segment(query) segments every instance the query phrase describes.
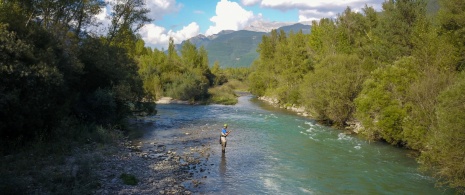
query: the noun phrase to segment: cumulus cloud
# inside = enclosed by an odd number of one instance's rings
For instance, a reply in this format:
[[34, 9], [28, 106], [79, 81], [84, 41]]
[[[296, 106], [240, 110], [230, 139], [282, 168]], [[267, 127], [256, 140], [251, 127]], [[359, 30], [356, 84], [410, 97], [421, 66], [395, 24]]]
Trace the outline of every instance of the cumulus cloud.
[[[145, 0], [145, 8], [151, 10], [147, 14], [148, 17], [154, 20], [161, 20], [164, 15], [178, 12], [182, 7], [182, 5], [176, 3], [176, 0]], [[94, 17], [99, 24], [98, 28], [94, 27], [88, 29], [93, 32], [98, 31], [98, 34], [103, 34], [103, 31], [107, 30], [111, 23], [110, 19], [110, 15], [112, 11], [112, 5], [119, 3], [123, 3], [128, 0], [105, 0], [106, 6], [101, 8], [101, 12]]]
[[210, 17], [210, 21], [214, 23], [214, 26], [210, 26], [206, 33], [207, 37], [209, 35], [215, 34], [223, 30], [239, 30], [246, 26], [253, 21], [257, 19], [258, 16], [254, 16], [253, 11], [248, 11], [242, 8], [238, 3], [227, 0], [222, 0], [217, 3], [216, 10], [216, 15], [211, 18]]
[[86, 26], [84, 30], [92, 34], [102, 35], [106, 33], [111, 23], [109, 17], [109, 13], [111, 12], [111, 8], [108, 6], [106, 6], [101, 8], [99, 14], [98, 14], [94, 16], [94, 22], [95, 20], [96, 24], [90, 26]]
[[170, 30], [168, 31], [163, 27], [158, 26], [154, 24], [150, 24], [146, 25], [141, 29], [139, 33], [141, 34], [142, 38], [148, 46], [151, 46], [160, 49], [167, 49], [168, 47], [170, 37], [173, 37], [174, 43], [177, 44], [182, 42], [182, 41], [198, 35], [200, 31], [200, 28], [198, 24], [193, 22], [188, 25], [183, 27], [180, 31], [174, 31]]
[[242, 4], [246, 6], [249, 6], [258, 4], [261, 0], [241, 0]]
[[182, 5], [176, 3], [176, 0], [146, 0], [146, 7], [150, 9], [150, 11], [148, 14], [149, 17], [154, 20], [158, 20], [162, 19], [164, 15], [177, 12], [181, 9]]
[[317, 10], [313, 9], [311, 10], [299, 10], [298, 15], [299, 13], [299, 22], [306, 22], [315, 20], [318, 21], [322, 18], [329, 18], [333, 17], [338, 13], [330, 12], [332, 11], [326, 12], [321, 12]]
[[[190, 38], [199, 34], [200, 28], [197, 23], [193, 22], [178, 31], [167, 30], [163, 27], [158, 26], [154, 24], [147, 24], [139, 30], [139, 33], [147, 45], [155, 47], [160, 49], [168, 47], [169, 38], [173, 37], [175, 43], [179, 43], [184, 40]], [[155, 21], [162, 19], [164, 15], [178, 12], [182, 8], [181, 4], [176, 3], [176, 0], [145, 0], [145, 8], [151, 9], [147, 16]], [[123, 1], [117, 0], [105, 0], [107, 6], [101, 8], [101, 12], [95, 16], [96, 21], [99, 23], [98, 27], [91, 27], [87, 30], [96, 34], [105, 34], [107, 30], [111, 23], [110, 18], [110, 14], [112, 10], [111, 6], [117, 3]]]
[[352, 10], [360, 10], [366, 5], [374, 7], [377, 11], [381, 9], [381, 5], [385, 0], [242, 0], [243, 5], [253, 5], [258, 4], [262, 7], [274, 9], [278, 9], [282, 11], [292, 10], [295, 9], [299, 11], [299, 22], [314, 20], [318, 20], [322, 18], [329, 18], [336, 17], [337, 13], [342, 13], [347, 7], [351, 7]]

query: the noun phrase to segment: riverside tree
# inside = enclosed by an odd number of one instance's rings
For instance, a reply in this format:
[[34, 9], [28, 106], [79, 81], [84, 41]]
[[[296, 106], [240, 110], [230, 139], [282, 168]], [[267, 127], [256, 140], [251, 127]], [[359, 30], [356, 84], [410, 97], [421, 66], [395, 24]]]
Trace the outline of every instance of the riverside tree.
[[[275, 31], [264, 37], [257, 50], [260, 56], [253, 64], [249, 78], [251, 92], [259, 96], [270, 96], [278, 99], [282, 105], [297, 104], [303, 105], [315, 118], [337, 126], [344, 126], [347, 122], [358, 121], [362, 124], [361, 134], [370, 139], [383, 141], [397, 146], [420, 150], [419, 161], [424, 169], [430, 171], [445, 184], [458, 189], [461, 193], [465, 192], [463, 161], [463, 148], [459, 145], [465, 138], [461, 129], [465, 129], [459, 110], [464, 110], [461, 100], [463, 78], [464, 46], [463, 13], [465, 13], [465, 2], [459, 1], [439, 0], [439, 9], [427, 9], [427, 4], [431, 7], [437, 6], [437, 1], [408, 0], [384, 1], [381, 12], [376, 12], [372, 7], [366, 7], [356, 14], [349, 7], [335, 19], [323, 19], [312, 23], [312, 32], [308, 35], [303, 35], [305, 41], [303, 45], [293, 43], [291, 36]], [[301, 62], [299, 66], [293, 67], [291, 45], [302, 48], [298, 55]], [[291, 95], [294, 86], [299, 86], [299, 95]], [[294, 68], [303, 68], [297, 71], [290, 71]], [[428, 10], [437, 12], [429, 13]]]
[[2, 148], [6, 150], [13, 145], [23, 144], [35, 139], [47, 140], [58, 138], [57, 135], [70, 130], [69, 128], [60, 128], [65, 118], [72, 118], [90, 123], [106, 125], [114, 124], [135, 110], [139, 110], [140, 101], [144, 95], [141, 80], [137, 73], [137, 65], [129, 50], [135, 48], [136, 42], [134, 40], [136, 29], [131, 28], [146, 22], [145, 12], [136, 12], [143, 9], [143, 4], [134, 4], [133, 9], [124, 9], [122, 22], [105, 36], [93, 36], [86, 33], [85, 27], [92, 24], [92, 19], [101, 9], [104, 5], [104, 1], [94, 0], [46, 1], [22, 1], [8, 0], [0, 2], [0, 83], [0, 131], [2, 142]]

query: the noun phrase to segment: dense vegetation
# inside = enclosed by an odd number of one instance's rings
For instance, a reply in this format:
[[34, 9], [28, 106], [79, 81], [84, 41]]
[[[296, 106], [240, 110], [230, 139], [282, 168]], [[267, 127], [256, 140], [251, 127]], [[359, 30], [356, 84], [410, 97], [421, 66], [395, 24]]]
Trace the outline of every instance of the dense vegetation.
[[7, 0], [0, 3], [0, 131], [2, 142], [2, 151], [7, 151], [9, 146], [27, 143], [35, 139], [48, 140], [57, 138], [71, 130], [67, 128], [59, 128], [70, 124], [63, 124], [64, 121], [76, 121], [75, 123], [89, 123], [108, 126], [115, 124], [129, 114], [135, 111], [153, 111], [153, 106], [143, 106], [141, 99], [145, 97], [141, 80], [137, 72], [138, 66], [134, 58], [134, 47], [137, 40], [136, 31], [144, 24], [150, 21], [145, 15], [148, 11], [142, 8], [142, 1], [130, 1], [126, 4], [115, 4], [113, 8], [111, 25], [104, 35], [91, 35], [85, 29], [91, 27], [94, 17], [105, 4], [101, 0], [82, 1], [78, 0], [70, 1], [25, 1]]
[[211, 72], [208, 66], [208, 57], [204, 48], [197, 49], [194, 45], [189, 42], [184, 44], [180, 52], [182, 55], [178, 56], [171, 38], [167, 54], [164, 52], [156, 49], [144, 48], [143, 50], [143, 54], [138, 57], [138, 61], [140, 66], [139, 72], [144, 82], [144, 89], [157, 99], [164, 96], [169, 96], [176, 99], [197, 101], [208, 99], [208, 88], [213, 84], [215, 77]]
[[146, 15], [149, 10], [145, 9], [144, 2], [139, 0], [116, 1], [112, 5], [111, 24], [107, 29], [99, 28], [94, 18], [105, 4], [103, 0], [29, 1], [6, 0], [0, 3], [0, 120], [1, 152], [8, 152], [11, 148], [38, 140], [44, 141], [63, 138], [62, 136], [80, 128], [75, 126], [91, 124], [89, 131], [98, 131], [102, 126], [109, 127], [119, 124], [128, 116], [135, 114], [145, 114], [154, 112], [153, 100], [165, 96], [183, 100], [207, 102], [212, 99], [235, 99], [233, 88], [210, 95], [209, 88], [223, 85], [228, 81], [226, 72], [217, 65], [212, 73], [209, 67], [208, 55], [203, 47], [197, 48], [189, 42], [184, 43], [180, 51], [176, 51], [172, 38], [167, 52], [148, 48], [137, 33], [143, 25], [151, 21]]
[[[155, 106], [153, 100], [162, 96], [170, 96], [174, 98], [184, 100], [227, 103], [233, 104], [236, 97], [234, 93], [235, 85], [227, 84], [229, 72], [216, 66], [212, 73], [208, 65], [207, 51], [202, 47], [198, 49], [188, 42], [182, 46], [179, 56], [171, 39], [167, 53], [146, 47], [137, 32], [143, 25], [151, 21], [147, 16], [148, 11], [142, 0], [112, 1], [111, 24], [108, 28], [101, 28], [94, 18], [106, 4], [103, 0], [44, 0], [40, 1], [0, 0], [0, 156], [0, 191], [9, 194], [34, 193], [81, 194], [89, 194], [101, 184], [92, 169], [100, 158], [91, 158], [99, 155], [86, 153], [119, 139], [121, 135], [125, 119], [129, 116], [155, 113]], [[79, 166], [78, 172], [71, 166], [66, 166], [67, 158], [71, 156]], [[239, 70], [232, 70], [234, 76], [243, 80], [246, 76]], [[138, 183], [128, 175], [121, 175], [125, 183]], [[211, 89], [214, 93], [209, 92], [209, 88], [216, 87], [224, 90]]]
[[463, 72], [465, 65], [465, 2], [460, 0], [445, 0], [439, 2], [439, 10], [435, 12], [427, 12], [438, 5], [433, 1], [428, 4], [420, 0], [390, 0], [383, 3], [382, 12], [376, 12], [372, 7], [366, 7], [360, 12], [355, 12], [348, 8], [335, 19], [322, 19], [318, 22], [313, 22], [311, 34], [307, 35], [300, 32], [287, 34], [282, 31], [274, 31], [268, 36], [263, 36], [258, 49], [260, 56], [253, 64], [249, 79], [251, 92], [258, 95], [277, 98], [281, 104], [292, 104], [303, 105], [317, 119], [338, 126], [343, 126], [350, 122], [359, 121], [363, 128], [358, 132], [370, 139], [382, 140], [394, 145], [414, 149], [420, 151], [419, 161], [424, 169], [432, 172], [442, 183], [465, 193], [465, 123], [465, 77]]

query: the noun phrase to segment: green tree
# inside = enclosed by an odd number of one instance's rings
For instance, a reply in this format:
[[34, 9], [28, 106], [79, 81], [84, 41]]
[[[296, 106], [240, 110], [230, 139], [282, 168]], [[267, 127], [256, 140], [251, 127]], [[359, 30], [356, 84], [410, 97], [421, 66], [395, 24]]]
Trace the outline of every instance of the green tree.
[[368, 72], [363, 66], [364, 62], [355, 55], [338, 54], [340, 55], [329, 56], [320, 63], [315, 66], [315, 71], [307, 74], [301, 86], [301, 92], [303, 100], [303, 103], [310, 112], [312, 116], [319, 120], [323, 120], [338, 126], [343, 126], [352, 116], [355, 109], [354, 100], [360, 92], [362, 84]]
[[371, 77], [365, 81], [362, 92], [355, 101], [357, 108], [357, 118], [360, 119], [365, 129], [362, 133], [371, 138], [378, 139], [383, 139], [392, 144], [397, 145], [405, 145], [405, 140], [403, 140], [403, 123], [406, 117], [409, 107], [406, 103], [406, 94], [410, 84], [418, 78], [418, 73], [415, 68], [417, 62], [415, 58], [411, 57], [405, 57], [400, 59], [390, 66], [379, 68], [373, 72]]
[[[135, 35], [135, 33], [147, 23], [153, 21], [146, 16], [149, 11], [145, 6], [145, 2], [142, 0], [117, 0], [112, 3], [112, 10], [110, 14], [111, 18], [111, 25], [108, 31], [108, 39], [109, 43], [114, 43], [123, 44], [125, 43], [124, 39], [129, 39], [127, 38]], [[118, 40], [113, 40], [116, 38]]]
[[427, 138], [432, 129], [434, 129], [437, 123], [436, 108], [438, 104], [438, 95], [451, 84], [455, 76], [456, 54], [456, 49], [443, 36], [439, 36], [437, 29], [425, 21], [423, 25], [419, 25], [415, 30], [416, 35], [412, 40], [415, 46], [412, 54], [417, 60], [416, 68], [420, 77], [411, 83], [406, 95], [406, 100], [410, 107], [403, 126], [403, 138], [407, 143], [407, 147], [419, 150], [423, 149], [427, 141]]
[[410, 55], [414, 46], [413, 42], [413, 32], [418, 23], [426, 19], [426, 2], [419, 0], [388, 0], [383, 3], [383, 13], [380, 17], [379, 23], [374, 32], [376, 37], [375, 48], [378, 49], [376, 58], [384, 62], [391, 63], [401, 57]]
[[465, 112], [463, 112], [465, 103], [465, 77], [463, 72], [456, 83], [451, 86], [439, 95], [439, 102], [436, 113], [438, 122], [437, 126], [429, 136], [426, 146], [422, 152], [419, 161], [424, 169], [428, 170], [432, 170], [434, 175], [440, 179], [440, 183], [455, 188], [457, 188], [460, 193], [465, 193], [465, 169], [463, 165], [465, 164], [465, 145], [463, 144], [465, 140]]
[[214, 75], [214, 79], [213, 83], [214, 87], [216, 85], [221, 85], [227, 82], [228, 82], [227, 77], [226, 78], [225, 74], [223, 70], [221, 70], [218, 60], [217, 62], [216, 60], [211, 70], [212, 74]]
[[457, 54], [458, 59], [456, 62], [456, 70], [464, 70], [465, 68], [465, 20], [462, 19], [465, 18], [465, 2], [460, 0], [440, 0], [440, 7], [438, 15], [438, 19], [440, 24], [441, 29], [441, 33], [443, 33], [447, 38], [449, 43], [453, 44], [458, 50], [458, 56]]

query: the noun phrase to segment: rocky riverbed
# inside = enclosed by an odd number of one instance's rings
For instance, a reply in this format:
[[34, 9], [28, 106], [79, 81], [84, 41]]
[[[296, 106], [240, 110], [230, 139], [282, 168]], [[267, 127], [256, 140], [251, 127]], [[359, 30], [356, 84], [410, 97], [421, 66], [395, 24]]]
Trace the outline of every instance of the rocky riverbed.
[[[94, 192], [97, 194], [191, 194], [196, 192], [196, 188], [202, 185], [202, 181], [209, 176], [210, 168], [214, 164], [207, 162], [211, 153], [211, 144], [215, 143], [217, 133], [212, 132], [214, 128], [210, 126], [195, 126], [176, 129], [169, 129], [170, 133], [162, 136], [156, 136], [148, 140], [130, 141], [126, 139], [118, 145], [117, 150], [106, 156], [102, 156], [103, 159], [96, 170], [98, 177], [99, 175], [101, 185], [99, 189]], [[126, 185], [120, 177], [122, 173], [132, 175], [138, 180], [138, 185]]]

